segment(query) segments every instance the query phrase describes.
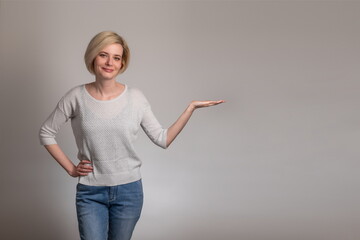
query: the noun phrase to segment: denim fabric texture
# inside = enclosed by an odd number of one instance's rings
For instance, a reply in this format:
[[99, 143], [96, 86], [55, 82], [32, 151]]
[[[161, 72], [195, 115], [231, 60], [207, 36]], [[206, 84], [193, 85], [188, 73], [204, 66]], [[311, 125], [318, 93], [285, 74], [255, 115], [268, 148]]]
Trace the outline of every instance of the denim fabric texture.
[[81, 240], [130, 240], [134, 229], [137, 222], [140, 217], [143, 204], [143, 195], [142, 182], [141, 179], [131, 183], [114, 186], [89, 186], [78, 183], [76, 195], [76, 206], [79, 228], [80, 236]]

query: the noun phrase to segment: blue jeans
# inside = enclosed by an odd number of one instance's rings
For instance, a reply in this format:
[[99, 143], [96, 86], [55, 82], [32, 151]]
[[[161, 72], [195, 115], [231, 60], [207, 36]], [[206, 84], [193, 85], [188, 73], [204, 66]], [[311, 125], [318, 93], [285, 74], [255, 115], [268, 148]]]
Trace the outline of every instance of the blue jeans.
[[143, 202], [143, 196], [142, 181], [138, 179], [138, 181], [126, 184], [114, 186], [89, 186], [78, 183], [76, 197], [76, 207], [81, 240], [127, 240], [131, 239], [133, 231], [141, 213]]

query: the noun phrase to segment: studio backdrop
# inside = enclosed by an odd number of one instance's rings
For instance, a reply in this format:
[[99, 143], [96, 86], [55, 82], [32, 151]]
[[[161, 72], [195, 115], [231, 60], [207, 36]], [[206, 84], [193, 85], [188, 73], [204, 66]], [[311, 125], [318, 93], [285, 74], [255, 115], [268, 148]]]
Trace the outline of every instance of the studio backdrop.
[[[1, 239], [68, 240], [79, 239], [75, 208], [75, 187], [78, 179], [70, 178], [40, 144], [38, 137], [39, 128], [65, 93], [74, 86], [95, 80], [87, 71], [82, 58], [88, 42], [98, 32], [108, 30], [116, 31], [126, 39], [132, 52], [129, 69], [117, 78], [119, 82], [141, 89], [148, 99], [157, 118], [164, 127], [169, 127], [193, 100], [209, 100], [226, 99], [226, 103], [215, 107], [197, 110], [188, 124], [169, 149], [164, 150], [154, 145], [142, 131], [135, 147], [143, 163], [142, 172], [145, 197], [143, 213], [134, 233], [133, 240], [238, 240], [360, 240], [360, 173], [359, 149], [360, 101], [360, 2], [346, 1], [103, 1], [0, 1], [0, 127]], [[77, 164], [77, 150], [69, 122], [61, 130], [56, 140], [69, 157]]]

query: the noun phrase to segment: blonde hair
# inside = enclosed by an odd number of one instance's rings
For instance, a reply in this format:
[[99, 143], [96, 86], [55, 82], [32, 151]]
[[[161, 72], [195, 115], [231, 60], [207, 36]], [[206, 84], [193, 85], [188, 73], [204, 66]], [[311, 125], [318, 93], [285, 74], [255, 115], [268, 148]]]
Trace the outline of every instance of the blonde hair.
[[130, 56], [130, 51], [128, 46], [125, 40], [120, 36], [116, 33], [111, 31], [103, 31], [94, 36], [89, 43], [86, 50], [84, 57], [85, 63], [87, 68], [90, 73], [95, 74], [94, 65], [94, 61], [99, 52], [108, 45], [116, 43], [121, 45], [123, 49], [123, 54], [121, 60], [122, 64], [121, 68], [118, 73], [119, 74], [124, 72], [127, 68], [129, 64]]

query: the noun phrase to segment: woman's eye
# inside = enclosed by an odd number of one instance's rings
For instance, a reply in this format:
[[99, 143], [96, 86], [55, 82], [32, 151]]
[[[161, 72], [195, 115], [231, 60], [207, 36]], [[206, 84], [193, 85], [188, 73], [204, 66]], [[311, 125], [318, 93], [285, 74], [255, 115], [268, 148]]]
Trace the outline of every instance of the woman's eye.
[[102, 53], [100, 53], [99, 56], [102, 57], [106, 57], [106, 54]]
[[117, 61], [120, 61], [122, 59], [118, 57], [113, 58]]

